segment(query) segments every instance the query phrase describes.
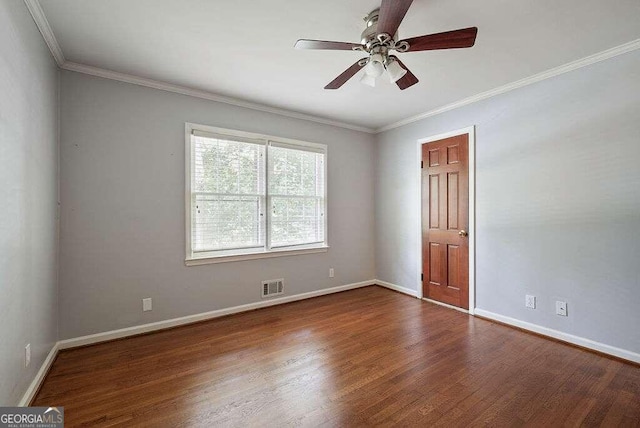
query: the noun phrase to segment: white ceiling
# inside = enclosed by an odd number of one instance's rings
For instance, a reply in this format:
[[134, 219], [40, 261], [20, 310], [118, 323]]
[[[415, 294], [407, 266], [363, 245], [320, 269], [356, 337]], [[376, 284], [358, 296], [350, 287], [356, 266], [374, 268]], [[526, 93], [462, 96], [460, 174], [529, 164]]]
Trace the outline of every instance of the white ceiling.
[[302, 38], [357, 42], [363, 27], [362, 17], [380, 4], [379, 0], [233, 0], [39, 0], [66, 60], [211, 92], [216, 94], [372, 128], [378, 128], [640, 38], [640, 1], [636, 0], [415, 0], [398, 32], [402, 38], [473, 26], [480, 28], [474, 48], [398, 54], [420, 80], [418, 84], [404, 91], [384, 81], [375, 89], [359, 84], [359, 74], [337, 91], [323, 90], [326, 84], [361, 57], [362, 53], [343, 51], [302, 51], [293, 48], [295, 41]]

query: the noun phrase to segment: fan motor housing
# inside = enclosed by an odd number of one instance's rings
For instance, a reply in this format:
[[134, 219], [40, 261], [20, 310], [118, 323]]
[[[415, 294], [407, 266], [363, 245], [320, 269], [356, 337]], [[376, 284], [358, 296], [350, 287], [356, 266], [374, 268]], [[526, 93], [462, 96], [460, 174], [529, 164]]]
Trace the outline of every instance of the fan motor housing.
[[[379, 16], [379, 7], [370, 12], [367, 16], [362, 19], [366, 22], [366, 27], [361, 34], [361, 44], [366, 45], [369, 49], [373, 43], [377, 41], [377, 37], [378, 33], [377, 28], [377, 24]], [[398, 40], [398, 33], [393, 35], [393, 40]]]
[[374, 40], [377, 34], [377, 23], [379, 15], [379, 9], [375, 9], [367, 15], [364, 19], [366, 26], [361, 35], [361, 44], [366, 45]]

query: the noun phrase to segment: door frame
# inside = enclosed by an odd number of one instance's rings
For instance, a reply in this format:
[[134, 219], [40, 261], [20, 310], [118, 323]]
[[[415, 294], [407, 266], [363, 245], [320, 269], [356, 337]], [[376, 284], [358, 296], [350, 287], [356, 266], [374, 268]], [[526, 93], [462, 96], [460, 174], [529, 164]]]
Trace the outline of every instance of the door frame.
[[468, 227], [469, 235], [469, 270], [468, 274], [469, 284], [469, 310], [462, 309], [444, 304], [443, 305], [475, 315], [475, 290], [476, 286], [475, 269], [475, 231], [476, 233], [475, 221], [475, 125], [471, 126], [435, 135], [417, 140], [416, 163], [417, 172], [416, 177], [416, 181], [418, 190], [417, 207], [417, 217], [418, 243], [417, 254], [419, 259], [417, 277], [417, 283], [418, 297], [423, 300], [423, 286], [421, 276], [423, 271], [422, 258], [422, 172], [421, 164], [422, 156], [422, 145], [428, 143], [460, 135], [468, 135], [468, 178], [469, 200], [469, 223]]

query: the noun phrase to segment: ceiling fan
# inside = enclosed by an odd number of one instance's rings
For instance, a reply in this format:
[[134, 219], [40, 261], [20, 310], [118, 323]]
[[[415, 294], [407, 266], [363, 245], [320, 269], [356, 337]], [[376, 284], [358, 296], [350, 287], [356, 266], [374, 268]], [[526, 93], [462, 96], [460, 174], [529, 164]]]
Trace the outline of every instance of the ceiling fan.
[[395, 83], [402, 90], [414, 85], [419, 81], [397, 56], [389, 53], [394, 50], [400, 53], [442, 49], [467, 48], [474, 45], [478, 29], [474, 27], [421, 36], [397, 41], [397, 30], [413, 0], [382, 0], [380, 8], [374, 10], [365, 17], [366, 27], [361, 36], [361, 43], [356, 43], [301, 39], [296, 42], [295, 49], [345, 50], [361, 51], [370, 55], [359, 60], [347, 69], [327, 85], [324, 89], [338, 89], [364, 67], [365, 72], [360, 82], [374, 87], [376, 79], [386, 71], [391, 81]]

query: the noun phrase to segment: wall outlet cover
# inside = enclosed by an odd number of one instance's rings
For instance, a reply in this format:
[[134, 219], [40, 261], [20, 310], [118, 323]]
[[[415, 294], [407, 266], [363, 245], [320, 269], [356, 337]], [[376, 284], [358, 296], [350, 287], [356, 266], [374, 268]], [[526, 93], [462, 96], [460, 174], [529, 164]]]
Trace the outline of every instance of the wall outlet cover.
[[25, 347], [25, 368], [29, 366], [30, 365], [31, 357], [31, 351], [30, 344], [27, 344]]
[[334, 277], [334, 268], [330, 268], [329, 271], [329, 277], [332, 278]]
[[567, 302], [561, 301], [556, 301], [556, 314], [560, 316], [568, 316], [567, 307]]
[[146, 298], [142, 300], [143, 304], [143, 311], [151, 311], [152, 309], [152, 299], [150, 298]]
[[526, 295], [525, 302], [525, 306], [532, 309], [535, 309], [536, 305], [536, 297], [532, 295]]

